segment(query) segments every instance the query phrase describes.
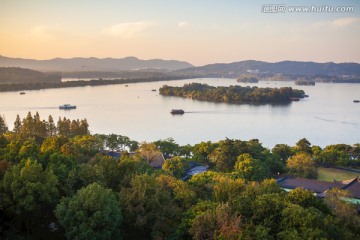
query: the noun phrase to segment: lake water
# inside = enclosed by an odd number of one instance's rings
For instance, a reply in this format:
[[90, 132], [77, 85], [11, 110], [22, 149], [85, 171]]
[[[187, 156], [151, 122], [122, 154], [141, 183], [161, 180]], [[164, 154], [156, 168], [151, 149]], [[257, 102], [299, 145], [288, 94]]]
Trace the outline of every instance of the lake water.
[[[325, 146], [330, 144], [341, 143], [352, 144], [360, 142], [360, 103], [353, 103], [353, 99], [360, 99], [360, 84], [341, 84], [319, 83], [314, 86], [295, 86], [293, 82], [271, 82], [263, 81], [256, 84], [239, 84], [233, 79], [192, 79], [188, 80], [167, 81], [148, 83], [140, 83], [124, 85], [115, 85], [27, 91], [25, 95], [21, 95], [17, 92], [10, 92], [0, 93], [0, 114], [4, 116], [11, 130], [17, 114], [23, 119], [29, 110], [34, 115], [37, 110], [43, 120], [51, 114], [57, 122], [58, 116], [73, 119], [87, 118], [91, 133], [102, 133], [107, 134], [114, 133], [127, 136], [134, 140], [141, 141], [154, 141], [171, 137], [179, 144], [194, 144], [203, 141], [218, 141], [226, 137], [246, 140], [257, 138], [267, 147], [271, 148], [278, 143], [293, 145], [300, 139], [305, 137], [314, 145]], [[268, 87], [281, 87], [288, 86], [304, 90], [311, 97], [283, 106], [261, 105], [233, 105], [222, 103], [211, 103], [174, 97], [166, 97], [159, 95], [158, 90], [162, 85], [180, 86], [193, 82], [199, 82], [217, 86], [225, 86], [234, 85]], [[58, 109], [58, 106], [66, 103], [76, 105], [78, 109], [67, 111]], [[171, 115], [170, 111], [174, 108], [180, 108], [187, 112], [183, 115]], [[156, 92], [150, 91], [156, 88]]]

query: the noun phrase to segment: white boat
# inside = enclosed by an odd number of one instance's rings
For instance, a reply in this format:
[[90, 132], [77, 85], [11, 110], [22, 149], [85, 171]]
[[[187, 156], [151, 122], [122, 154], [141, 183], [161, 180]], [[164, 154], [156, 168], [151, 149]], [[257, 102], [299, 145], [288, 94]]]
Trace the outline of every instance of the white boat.
[[59, 109], [68, 110], [72, 109], [76, 109], [76, 106], [68, 104], [63, 104], [65, 105], [61, 105], [60, 104]]

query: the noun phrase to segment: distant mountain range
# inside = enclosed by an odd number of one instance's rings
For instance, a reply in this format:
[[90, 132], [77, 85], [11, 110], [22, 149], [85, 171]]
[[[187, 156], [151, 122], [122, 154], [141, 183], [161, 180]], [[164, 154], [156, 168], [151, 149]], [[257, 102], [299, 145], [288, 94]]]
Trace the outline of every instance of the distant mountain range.
[[163, 60], [159, 59], [143, 60], [133, 57], [128, 57], [119, 59], [113, 58], [106, 58], [102, 59], [96, 58], [69, 58], [71, 59], [58, 58], [47, 60], [42, 60], [26, 59], [5, 57], [0, 55], [0, 67], [18, 67], [42, 71], [72, 72], [75, 71], [106, 71], [111, 72], [131, 70], [145, 70], [152, 69], [175, 70], [193, 67], [193, 65], [187, 62], [174, 60]]
[[273, 63], [250, 60], [231, 63], [223, 63], [211, 64], [200, 67], [195, 67], [178, 70], [178, 72], [208, 76], [213, 76], [236, 77], [241, 74], [248, 73], [267, 74], [272, 75], [276, 74], [295, 75], [329, 75], [340, 76], [344, 75], [355, 76], [360, 76], [360, 64], [356, 63], [335, 63], [331, 62], [325, 63], [290, 61], [285, 61]]
[[113, 58], [106, 58], [102, 59], [96, 58], [72, 58], [68, 59], [58, 58], [47, 60], [41, 60], [14, 58], [5, 57], [0, 55], [0, 67], [17, 67], [47, 72], [61, 72], [65, 73], [76, 72], [77, 75], [82, 72], [117, 72], [135, 70], [140, 70], [149, 72], [154, 71], [154, 74], [164, 70], [168, 72], [171, 71], [175, 74], [210, 77], [237, 77], [242, 74], [247, 73], [253, 73], [263, 75], [270, 75], [279, 74], [296, 76], [297, 75], [310, 76], [319, 75], [360, 77], [360, 64], [356, 63], [335, 63], [331, 62], [325, 63], [290, 61], [285, 61], [273, 63], [250, 60], [231, 63], [219, 63], [196, 67], [187, 62], [174, 60], [163, 60], [159, 59], [143, 60], [133, 57], [128, 57], [119, 59]]

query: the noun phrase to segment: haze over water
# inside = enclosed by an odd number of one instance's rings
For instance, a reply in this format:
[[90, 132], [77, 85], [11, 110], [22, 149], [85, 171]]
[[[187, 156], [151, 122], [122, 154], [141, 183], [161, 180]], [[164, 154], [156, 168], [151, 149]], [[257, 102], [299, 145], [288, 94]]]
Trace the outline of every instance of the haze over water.
[[[127, 87], [120, 85], [39, 90], [35, 91], [27, 91], [26, 95], [21, 95], [17, 92], [0, 93], [0, 114], [5, 116], [9, 128], [13, 129], [13, 123], [17, 113], [23, 119], [30, 110], [34, 115], [37, 110], [43, 120], [51, 114], [57, 122], [58, 116], [73, 119], [87, 118], [91, 133], [118, 134], [128, 136], [133, 140], [142, 141], [154, 141], [171, 137], [179, 144], [194, 144], [203, 141], [217, 141], [227, 137], [245, 140], [256, 138], [265, 146], [271, 148], [278, 143], [293, 145], [300, 139], [305, 137], [314, 145], [324, 146], [339, 143], [354, 144], [360, 142], [360, 104], [353, 103], [354, 99], [360, 99], [360, 84], [341, 84], [319, 83], [314, 86], [295, 86], [293, 82], [261, 82], [257, 84], [238, 84], [242, 86], [277, 87], [288, 86], [304, 90], [311, 97], [286, 105], [239, 105], [220, 103], [212, 103], [174, 97], [166, 97], [159, 95], [158, 90], [162, 85], [181, 86], [186, 83], [195, 82], [205, 83], [216, 86], [238, 85], [235, 79], [193, 79], [174, 81], [131, 84]], [[58, 106], [66, 103], [76, 105], [78, 109], [69, 111], [59, 110]], [[187, 112], [183, 115], [171, 115], [170, 110], [174, 108], [180, 108]]]

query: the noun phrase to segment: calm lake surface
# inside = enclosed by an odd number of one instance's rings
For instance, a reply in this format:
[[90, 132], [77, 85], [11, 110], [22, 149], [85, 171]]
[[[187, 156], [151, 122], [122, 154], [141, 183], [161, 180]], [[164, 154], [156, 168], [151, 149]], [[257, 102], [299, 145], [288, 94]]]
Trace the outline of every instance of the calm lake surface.
[[[11, 130], [17, 114], [23, 119], [29, 110], [34, 115], [37, 110], [43, 120], [51, 114], [56, 122], [59, 117], [74, 119], [88, 118], [91, 133], [102, 133], [107, 134], [114, 133], [127, 136], [134, 140], [141, 141], [154, 141], [171, 137], [179, 144], [194, 144], [203, 141], [218, 141], [226, 137], [247, 140], [255, 138], [259, 139], [263, 146], [271, 148], [278, 143], [293, 145], [300, 139], [305, 137], [314, 145], [325, 146], [331, 144], [341, 143], [352, 144], [360, 142], [360, 103], [353, 103], [353, 99], [360, 99], [360, 84], [342, 84], [318, 83], [314, 86], [297, 86], [292, 82], [272, 82], [262, 81], [256, 84], [237, 83], [235, 79], [192, 79], [188, 80], [167, 81], [148, 83], [140, 83], [124, 85], [113, 85], [93, 87], [84, 87], [27, 91], [25, 95], [21, 95], [17, 92], [0, 93], [0, 114], [4, 116]], [[281, 87], [288, 86], [299, 89], [303, 89], [310, 97], [287, 105], [276, 106], [272, 105], [231, 105], [223, 103], [211, 103], [174, 97], [166, 97], [159, 95], [158, 90], [162, 85], [179, 86], [193, 82], [205, 83], [215, 86], [225, 86], [234, 85], [268, 87]], [[77, 110], [59, 110], [58, 106], [66, 103], [77, 105]], [[180, 108], [187, 112], [183, 115], [171, 115], [170, 111], [174, 108]]]

